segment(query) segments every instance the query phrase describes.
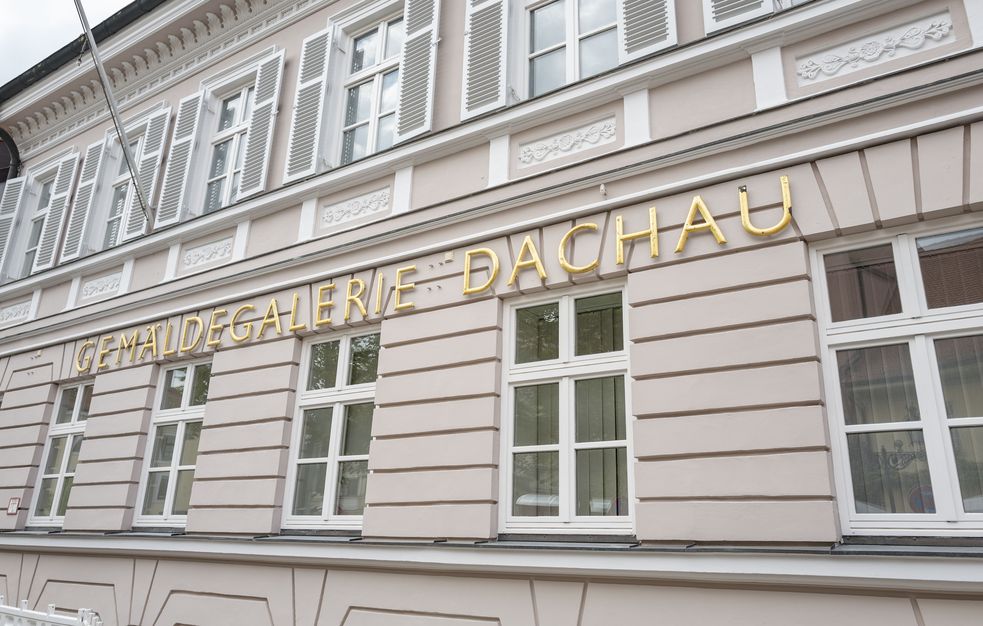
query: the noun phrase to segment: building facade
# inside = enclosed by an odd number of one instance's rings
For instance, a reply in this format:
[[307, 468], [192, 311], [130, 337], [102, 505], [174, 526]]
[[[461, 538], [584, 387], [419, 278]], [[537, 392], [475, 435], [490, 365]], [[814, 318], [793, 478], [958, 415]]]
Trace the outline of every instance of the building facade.
[[132, 4], [96, 31], [135, 164], [130, 173], [92, 62], [77, 49], [0, 88], [0, 123], [18, 149], [0, 203], [0, 622], [28, 617], [38, 623], [320, 625], [893, 624], [937, 626], [980, 624], [983, 614], [983, 4], [976, 0], [173, 0]]

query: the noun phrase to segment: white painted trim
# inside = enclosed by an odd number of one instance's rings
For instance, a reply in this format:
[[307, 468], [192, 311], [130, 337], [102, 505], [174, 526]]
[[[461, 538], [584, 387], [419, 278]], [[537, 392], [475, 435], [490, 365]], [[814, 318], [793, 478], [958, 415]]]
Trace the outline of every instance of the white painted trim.
[[969, 30], [971, 34], [973, 46], [978, 47], [983, 46], [983, 4], [978, 0], [964, 0], [963, 5], [966, 13]]
[[132, 278], [133, 270], [135, 263], [135, 258], [131, 257], [124, 261], [121, 272], [120, 279], [120, 286], [116, 295], [122, 295], [128, 292]]
[[781, 49], [778, 45], [751, 53], [752, 70], [756, 101], [756, 110], [761, 110], [781, 105], [788, 101], [786, 90]]
[[250, 219], [237, 224], [234, 236], [232, 256], [231, 259], [232, 262], [246, 258], [246, 250], [249, 237], [251, 223]]
[[30, 321], [36, 319], [43, 290], [41, 288], [37, 288], [32, 292], [30, 310], [27, 319], [24, 321]]
[[81, 275], [73, 277], [70, 286], [70, 288], [66, 304], [63, 310], [67, 311], [73, 309], [77, 306], [81, 282]]
[[297, 243], [303, 243], [313, 238], [316, 225], [318, 198], [308, 198], [302, 202], [300, 220], [298, 231]]
[[650, 91], [646, 88], [627, 93], [623, 98], [624, 118], [624, 148], [648, 143], [652, 140], [651, 127]]
[[489, 188], [504, 184], [509, 181], [509, 170], [510, 135], [504, 134], [492, 138], [489, 142], [489, 166], [487, 186]]
[[412, 209], [411, 202], [413, 178], [413, 165], [396, 170], [393, 186], [392, 208], [391, 212], [393, 216], [407, 213]]
[[168, 256], [166, 262], [164, 277], [164, 281], [168, 281], [172, 280], [176, 277], [182, 243], [178, 241], [170, 245], [168, 252]]

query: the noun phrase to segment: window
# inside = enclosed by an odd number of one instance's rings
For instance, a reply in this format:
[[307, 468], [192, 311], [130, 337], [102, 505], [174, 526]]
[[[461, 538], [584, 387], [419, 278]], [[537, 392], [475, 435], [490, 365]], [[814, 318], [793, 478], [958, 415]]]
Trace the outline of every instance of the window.
[[593, 76], [615, 67], [619, 63], [616, 4], [608, 0], [555, 0], [537, 5], [529, 10], [529, 96], [536, 96], [561, 87], [565, 84]]
[[[135, 193], [131, 181], [131, 176], [126, 160], [121, 154], [112, 184], [112, 196], [106, 223], [105, 232], [102, 244], [102, 249], [108, 249], [119, 244], [122, 232], [122, 226], [126, 208], [134, 201], [132, 197]], [[139, 151], [141, 141], [132, 139], [129, 144], [131, 154], [136, 162], [140, 160]]]
[[183, 526], [188, 512], [205, 407], [211, 374], [211, 363], [194, 363], [164, 370], [154, 412], [152, 433], [148, 445], [148, 458], [140, 500], [140, 513], [137, 519], [137, 525]]
[[79, 385], [64, 387], [59, 391], [54, 415], [43, 455], [43, 460], [34, 502], [31, 524], [60, 526], [63, 522], [70, 493], [73, 483], [85, 426], [89, 413], [93, 387], [91, 382]]
[[306, 345], [302, 375], [303, 389], [299, 390], [297, 415], [292, 452], [291, 474], [288, 478], [290, 510], [285, 526], [360, 529], [365, 498], [380, 337], [378, 333], [347, 336]]
[[983, 227], [969, 223], [963, 228], [905, 231], [889, 240], [818, 249], [817, 266], [823, 268], [817, 286], [827, 352], [826, 366], [834, 444], [840, 471], [837, 475], [846, 528], [859, 534], [978, 533], [983, 529]]
[[249, 84], [221, 100], [215, 133], [213, 137], [206, 190], [205, 214], [234, 202], [236, 198], [243, 166], [246, 139], [255, 89], [253, 85]]
[[390, 147], [394, 144], [400, 54], [405, 34], [402, 16], [384, 21], [353, 38], [350, 45], [350, 58], [345, 85], [345, 95], [341, 163], [346, 164]]
[[508, 349], [507, 398], [503, 437], [508, 480], [503, 481], [505, 527], [510, 531], [626, 532], [631, 530], [633, 477], [629, 467], [631, 414], [627, 394], [627, 364], [622, 293], [603, 291], [594, 294], [581, 293], [513, 306], [507, 322]]
[[21, 278], [25, 277], [31, 274], [33, 268], [45, 222], [53, 197], [54, 177], [40, 183], [39, 199], [27, 231], [27, 239], [23, 262], [21, 269]]

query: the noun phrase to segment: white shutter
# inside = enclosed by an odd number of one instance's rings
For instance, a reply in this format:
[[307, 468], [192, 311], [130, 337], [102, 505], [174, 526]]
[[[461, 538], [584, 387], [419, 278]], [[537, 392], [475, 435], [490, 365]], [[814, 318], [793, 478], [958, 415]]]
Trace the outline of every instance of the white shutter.
[[506, 105], [507, 31], [509, 2], [505, 0], [466, 0], [464, 78], [462, 97], [462, 120]]
[[99, 189], [101, 173], [105, 150], [105, 141], [99, 141], [89, 146], [86, 150], [78, 186], [70, 211], [66, 229], [66, 233], [61, 255], [61, 261], [67, 261], [77, 258], [85, 252], [85, 238], [88, 227], [89, 217], [92, 213]]
[[729, 27], [765, 15], [771, 14], [774, 9], [774, 0], [703, 0], [703, 7], [705, 31], [708, 35], [714, 31]]
[[302, 50], [289, 137], [287, 158], [283, 181], [287, 182], [308, 176], [317, 172], [319, 168], [318, 158], [322, 142], [322, 134], [325, 122], [327, 80], [332, 43], [330, 29], [309, 36], [303, 41]]
[[24, 176], [7, 180], [0, 201], [0, 269], [5, 277], [10, 273], [6, 271], [8, 253], [13, 247], [12, 242], [13, 232], [17, 224], [28, 194], [27, 190], [29, 186], [28, 177]]
[[619, 59], [620, 63], [625, 63], [645, 56], [662, 49], [676, 45], [677, 38], [674, 9], [674, 0], [617, 0], [618, 19]]
[[406, 38], [403, 43], [399, 71], [399, 91], [396, 118], [395, 142], [398, 143], [427, 132], [431, 129], [434, 97], [436, 50], [439, 26], [439, 0], [406, 0], [405, 9]]
[[[171, 109], [168, 107], [152, 114], [147, 121], [140, 144], [140, 155], [137, 167], [137, 181], [147, 203], [152, 206], [164, 150], [167, 129], [170, 119]], [[134, 191], [123, 219], [125, 225], [122, 240], [126, 241], [145, 233], [148, 219], [140, 205], [139, 196]]]
[[266, 186], [275, 120], [277, 114], [280, 86], [283, 72], [284, 52], [280, 52], [260, 62], [255, 86], [254, 101], [248, 128], [240, 185], [236, 197], [240, 199], [264, 191]]
[[172, 224], [180, 220], [187, 212], [189, 201], [189, 195], [194, 189], [193, 181], [198, 175], [192, 167], [195, 147], [200, 130], [204, 97], [204, 92], [198, 92], [182, 99], [179, 103], [166, 167], [161, 192], [156, 214], [156, 227]]
[[45, 218], [34, 262], [32, 273], [52, 267], [55, 260], [55, 254], [63, 231], [65, 213], [67, 208], [70, 194], [74, 186], [79, 158], [79, 154], [75, 153], [59, 161], [53, 184], [51, 198], [47, 214]]

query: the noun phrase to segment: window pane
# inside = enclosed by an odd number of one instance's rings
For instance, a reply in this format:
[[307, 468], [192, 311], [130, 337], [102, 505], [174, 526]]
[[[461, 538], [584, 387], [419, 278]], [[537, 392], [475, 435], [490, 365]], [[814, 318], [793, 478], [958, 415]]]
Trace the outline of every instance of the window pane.
[[204, 213], [210, 213], [222, 207], [223, 203], [226, 178], [222, 178], [209, 182], [207, 186]]
[[169, 425], [158, 426], [155, 431], [153, 448], [150, 467], [154, 468], [169, 467], [172, 463], [176, 438], [177, 424], [167, 424]]
[[82, 435], [72, 435], [68, 458], [65, 471], [67, 473], [74, 473], [77, 465], [80, 449], [83, 439]]
[[107, 223], [106, 231], [103, 243], [103, 248], [109, 248], [116, 245], [122, 217], [118, 216], [110, 220]]
[[93, 385], [89, 384], [82, 387], [82, 393], [83, 395], [79, 412], [76, 421], [86, 421], [89, 416], [91, 402], [93, 390]]
[[209, 172], [209, 178], [220, 176], [226, 173], [230, 150], [234, 139], [231, 138], [214, 146], [212, 156]]
[[378, 30], [372, 30], [372, 31], [354, 39], [351, 69], [351, 74], [366, 68], [370, 67], [376, 64], [376, 60], [378, 47]]
[[45, 466], [44, 474], [53, 474], [60, 473], [65, 452], [67, 437], [64, 436], [52, 438], [47, 459]]
[[188, 511], [190, 499], [191, 490], [193, 482], [194, 470], [190, 469], [188, 470], [181, 470], [177, 472], [176, 486], [172, 508], [172, 514], [177, 515], [186, 515]]
[[169, 479], [169, 472], [151, 472], [148, 476], [147, 488], [144, 500], [142, 511], [144, 515], [163, 515]]
[[558, 452], [517, 453], [513, 457], [513, 516], [557, 516], [559, 512], [559, 461]]
[[367, 461], [350, 461], [339, 464], [338, 488], [335, 506], [335, 515], [362, 515], [364, 507], [365, 493], [368, 472]]
[[514, 442], [515, 446], [553, 444], [558, 443], [559, 403], [559, 383], [549, 383], [533, 386], [519, 387], [515, 388], [515, 431]]
[[620, 376], [575, 381], [576, 415], [576, 442], [584, 442], [626, 440], [624, 379]]
[[558, 358], [559, 334], [559, 307], [557, 302], [543, 305], [516, 310], [516, 363], [524, 363], [554, 359]]
[[385, 49], [385, 58], [390, 59], [400, 54], [402, 44], [405, 39], [405, 26], [402, 19], [392, 20], [388, 25], [388, 30]]
[[379, 151], [385, 150], [393, 146], [394, 142], [395, 124], [395, 114], [390, 114], [380, 118], [377, 133], [376, 150]]
[[59, 496], [59, 500], [55, 512], [55, 516], [64, 516], [67, 508], [67, 504], [73, 484], [73, 477], [69, 476], [64, 479], [62, 490]]
[[63, 389], [56, 416], [55, 423], [60, 424], [71, 422], [74, 409], [78, 394], [78, 387]]
[[614, 24], [616, 21], [616, 7], [615, 3], [608, 0], [580, 0], [578, 9], [579, 11], [579, 33], [586, 33], [597, 29], [601, 27]]
[[983, 282], [980, 278], [983, 274], [983, 227], [952, 233], [920, 238], [916, 241], [927, 303], [930, 308], [955, 306], [983, 302]]
[[586, 38], [580, 41], [580, 78], [584, 79], [601, 73], [618, 66], [618, 54], [616, 28], [608, 30]]
[[530, 94], [534, 97], [562, 87], [566, 82], [566, 48], [559, 49], [539, 56], [530, 61]]
[[323, 503], [326, 477], [327, 463], [315, 463], [313, 464], [301, 464], [297, 466], [297, 476], [295, 485], [293, 515], [321, 515]]
[[124, 210], [129, 186], [128, 181], [114, 187], [112, 202], [110, 206], [110, 213], [109, 217], [116, 217], [121, 216]]
[[52, 194], [54, 180], [50, 180], [43, 183], [39, 199], [38, 207], [41, 209], [47, 208], [49, 206]]
[[57, 478], [47, 478], [42, 480], [39, 490], [39, 494], [35, 514], [38, 516], [50, 516], [54, 499], [54, 493], [57, 483]]
[[351, 359], [349, 375], [349, 384], [353, 385], [371, 383], [375, 382], [377, 377], [379, 344], [379, 334], [372, 334], [351, 339]]
[[165, 373], [164, 386], [161, 405], [161, 409], [165, 409], [180, 408], [182, 402], [185, 385], [185, 381], [187, 374], [187, 368], [170, 369]]
[[[536, 52], [564, 42], [566, 38], [565, 23], [565, 1], [561, 0], [535, 10], [531, 12], [530, 33], [530, 52]], [[610, 0], [601, 0], [607, 2]]]
[[211, 374], [211, 363], [194, 366], [193, 381], [189, 405], [194, 407], [206, 404]]
[[202, 426], [202, 422], [189, 422], [185, 424], [179, 464], [180, 466], [195, 465], [199, 447]]
[[965, 512], [970, 513], [983, 513], [983, 427], [968, 427], [966, 428], [955, 428], [951, 430], [953, 449], [963, 505]]
[[908, 344], [893, 345], [837, 351], [837, 360], [845, 421], [847, 425], [915, 421], [920, 418]]
[[362, 404], [350, 405], [345, 407], [345, 415], [344, 434], [342, 450], [342, 455], [368, 455], [371, 436], [372, 419], [374, 407], [374, 403], [364, 403]]
[[368, 153], [368, 125], [366, 124], [344, 132], [343, 137], [342, 163], [346, 164], [362, 158]]
[[375, 82], [371, 81], [349, 88], [348, 93], [345, 114], [345, 126], [367, 121], [372, 114], [372, 93]]
[[901, 313], [901, 303], [891, 245], [887, 244], [870, 248], [826, 255], [824, 260], [831, 307], [831, 314], [833, 322]]
[[983, 416], [983, 335], [936, 340], [935, 345], [947, 417], [952, 418], [977, 417]]
[[312, 344], [311, 351], [310, 370], [307, 387], [308, 390], [328, 389], [336, 386], [339, 352], [339, 341]]
[[623, 350], [622, 301], [620, 292], [575, 300], [576, 324], [576, 355], [584, 355]]
[[329, 455], [332, 412], [332, 407], [321, 408], [305, 410], [303, 416], [303, 425], [299, 447], [298, 457], [303, 459], [312, 458], [325, 458]]
[[383, 74], [378, 113], [395, 112], [397, 103], [398, 70]]
[[234, 126], [238, 118], [238, 111], [240, 107], [241, 95], [236, 93], [236, 95], [226, 99], [222, 103], [219, 116], [218, 132]]
[[847, 434], [851, 472], [857, 513], [935, 513], [935, 507], [923, 437], [920, 431], [891, 432]]
[[576, 450], [577, 509], [576, 514], [580, 516], [616, 516], [628, 514], [626, 448]]

